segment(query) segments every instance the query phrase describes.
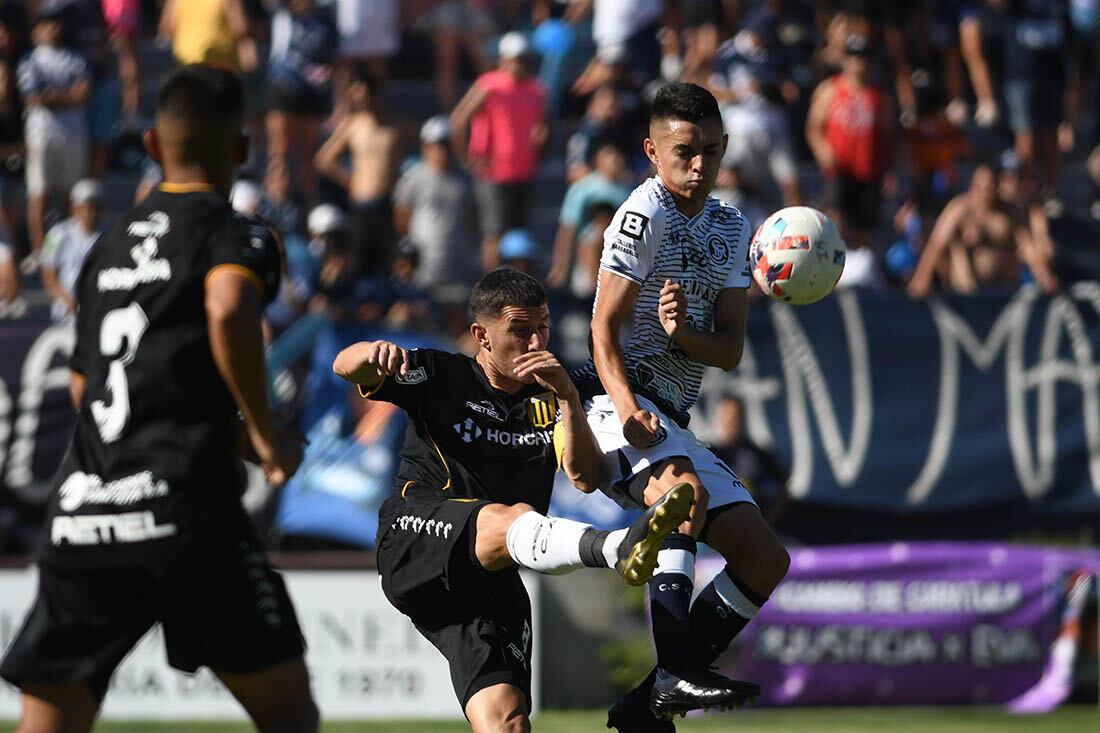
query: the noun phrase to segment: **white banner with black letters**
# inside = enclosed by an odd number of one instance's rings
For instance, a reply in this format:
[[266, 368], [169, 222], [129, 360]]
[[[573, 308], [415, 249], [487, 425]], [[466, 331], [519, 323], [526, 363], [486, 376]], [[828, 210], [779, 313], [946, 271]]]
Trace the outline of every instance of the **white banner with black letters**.
[[[440, 653], [416, 631], [408, 619], [391, 607], [383, 595], [376, 571], [283, 571], [309, 647], [307, 657], [314, 693], [324, 719], [409, 718], [430, 719], [463, 717], [451, 685], [447, 663]], [[162, 636], [158, 627], [148, 634], [117, 670], [103, 707], [104, 719], [211, 720], [244, 719], [244, 712], [207, 669], [192, 677], [167, 667]], [[7, 649], [32, 602], [37, 581], [34, 569], [0, 571], [0, 649]], [[532, 600], [534, 635], [532, 656], [534, 660], [533, 692], [537, 708], [539, 636], [537, 575], [523, 577]], [[19, 718], [19, 692], [0, 681], [0, 721]]]

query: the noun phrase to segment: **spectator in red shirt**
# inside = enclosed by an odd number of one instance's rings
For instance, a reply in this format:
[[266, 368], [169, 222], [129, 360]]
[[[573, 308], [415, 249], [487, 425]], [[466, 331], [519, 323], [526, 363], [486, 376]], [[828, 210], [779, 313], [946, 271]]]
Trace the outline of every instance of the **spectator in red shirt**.
[[807, 124], [807, 140], [817, 162], [832, 187], [831, 205], [847, 241], [854, 249], [869, 245], [878, 221], [883, 183], [891, 164], [890, 146], [893, 124], [893, 115], [886, 93], [870, 83], [868, 61], [870, 45], [866, 36], [850, 35], [845, 43], [845, 54], [840, 73], [822, 82], [814, 93]]
[[530, 73], [526, 58], [531, 50], [528, 40], [521, 33], [509, 32], [499, 42], [499, 67], [480, 76], [452, 113], [451, 120], [455, 152], [467, 152], [469, 165], [477, 181], [477, 197], [483, 235], [482, 248], [482, 265], [487, 272], [499, 264], [498, 242], [504, 231], [526, 227], [532, 183], [536, 173], [541, 149], [547, 139], [548, 131], [545, 118], [546, 92], [541, 83]]

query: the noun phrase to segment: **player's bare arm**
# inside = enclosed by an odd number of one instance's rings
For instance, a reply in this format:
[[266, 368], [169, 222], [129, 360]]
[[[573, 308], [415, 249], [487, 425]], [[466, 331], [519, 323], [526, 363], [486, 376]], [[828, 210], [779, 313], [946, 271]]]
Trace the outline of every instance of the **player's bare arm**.
[[255, 283], [237, 270], [226, 267], [212, 270], [206, 281], [205, 308], [208, 320], [210, 345], [217, 368], [230, 391], [243, 417], [250, 441], [270, 482], [277, 485], [284, 483], [295, 473], [302, 459], [302, 446], [296, 438], [278, 427], [272, 417], [266, 391], [264, 352], [261, 326], [262, 314], [261, 295]]
[[711, 332], [697, 329], [685, 321], [687, 302], [681, 284], [666, 279], [658, 306], [661, 323], [669, 337], [692, 359], [707, 365], [729, 371], [739, 364], [743, 354], [748, 305], [747, 288], [725, 288], [720, 291], [715, 306], [715, 329]]
[[361, 387], [364, 392], [370, 392], [377, 388], [387, 376], [396, 374], [402, 376], [407, 373], [408, 363], [408, 355], [406, 350], [396, 344], [384, 341], [356, 343], [342, 350], [333, 362], [333, 371], [342, 378]]
[[602, 452], [590, 427], [578, 392], [568, 373], [554, 354], [548, 351], [533, 351], [514, 358], [516, 376], [522, 379], [531, 374], [539, 384], [555, 393], [561, 412], [560, 426], [562, 431], [563, 443], [560, 466], [574, 486], [584, 493], [590, 493], [596, 490], [604, 479], [605, 469]]
[[655, 414], [640, 407], [628, 380], [625, 361], [619, 340], [620, 331], [633, 311], [640, 287], [633, 282], [604, 270], [600, 272], [600, 297], [597, 301], [591, 324], [593, 360], [599, 377], [623, 422], [624, 437], [635, 447], [643, 448], [653, 442], [658, 433], [659, 419]]

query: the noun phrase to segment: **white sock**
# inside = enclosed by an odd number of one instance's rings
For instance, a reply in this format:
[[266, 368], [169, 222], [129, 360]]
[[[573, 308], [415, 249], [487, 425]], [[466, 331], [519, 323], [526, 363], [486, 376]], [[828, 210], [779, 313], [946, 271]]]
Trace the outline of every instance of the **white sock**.
[[506, 543], [510, 557], [519, 565], [546, 574], [564, 574], [585, 566], [581, 558], [581, 541], [586, 532], [594, 531], [590, 525], [566, 519], [546, 516], [534, 511], [523, 513], [507, 530]]
[[618, 550], [620, 545], [624, 540], [628, 530], [627, 528], [622, 528], [610, 532], [603, 544], [602, 553], [605, 560], [609, 568], [614, 568], [618, 560]]

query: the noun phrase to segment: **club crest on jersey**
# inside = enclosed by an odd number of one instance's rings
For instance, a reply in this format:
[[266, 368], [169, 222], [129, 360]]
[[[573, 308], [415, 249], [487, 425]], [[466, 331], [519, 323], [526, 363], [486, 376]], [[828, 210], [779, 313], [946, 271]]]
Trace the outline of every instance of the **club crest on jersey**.
[[728, 260], [729, 254], [729, 248], [724, 238], [719, 235], [712, 235], [707, 241], [707, 249], [712, 260], [717, 264], [723, 264]]
[[546, 428], [555, 423], [557, 412], [557, 401], [552, 393], [547, 392], [529, 398], [527, 405], [528, 418], [533, 427], [540, 428]]

